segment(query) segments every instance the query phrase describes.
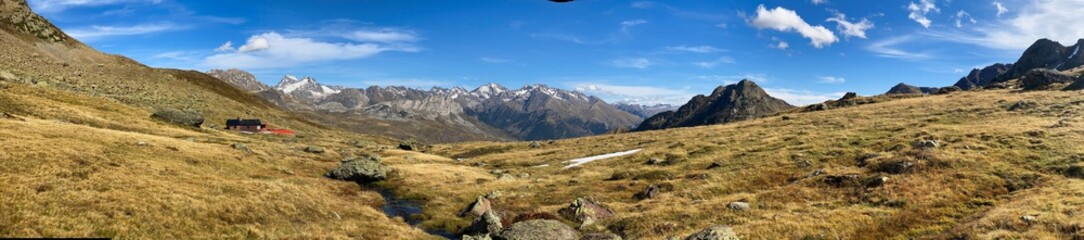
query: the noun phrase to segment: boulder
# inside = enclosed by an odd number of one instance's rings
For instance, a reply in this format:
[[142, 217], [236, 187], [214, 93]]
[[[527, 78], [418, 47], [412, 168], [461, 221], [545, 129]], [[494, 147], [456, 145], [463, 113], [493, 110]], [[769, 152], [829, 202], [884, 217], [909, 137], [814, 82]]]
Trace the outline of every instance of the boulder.
[[555, 220], [536, 219], [516, 223], [503, 230], [498, 234], [494, 236], [494, 239], [501, 240], [578, 240], [580, 237], [578, 232], [570, 226]]
[[231, 147], [237, 150], [238, 150], [247, 152], [251, 150], [244, 144], [240, 143], [235, 143], [231, 144]]
[[717, 162], [712, 162], [706, 169], [710, 170], [711, 169], [719, 168], [723, 166], [721, 163]]
[[1069, 83], [1074, 80], [1072, 77], [1055, 70], [1047, 69], [1032, 69], [1025, 74], [1020, 79], [1024, 90], [1039, 90], [1048, 89], [1056, 84]]
[[1029, 100], [1022, 100], [1014, 103], [1007, 108], [1007, 110], [1012, 111], [1017, 111], [1028, 110], [1033, 109], [1039, 107], [1039, 104], [1033, 101]]
[[721, 225], [717, 225], [704, 229], [685, 238], [687, 240], [740, 240], [740, 238], [729, 226]]
[[665, 160], [659, 158], [653, 157], [654, 158], [650, 158], [646, 163], [648, 165], [657, 165], [661, 164], [665, 162]]
[[308, 153], [310, 153], [321, 154], [325, 152], [325, 149], [321, 147], [314, 146], [310, 146], [305, 148], [302, 150]]
[[477, 216], [481, 216], [487, 212], [492, 211], [492, 204], [488, 199], [483, 196], [479, 196], [476, 200], [469, 205], [458, 213], [458, 216], [463, 217], [468, 215]]
[[1071, 91], [1084, 90], [1084, 75], [1078, 77], [1075, 81], [1064, 88], [1061, 90], [1066, 91]]
[[385, 180], [387, 177], [388, 168], [379, 162], [379, 158], [370, 157], [360, 159], [356, 159], [344, 161], [339, 167], [333, 169], [324, 175], [329, 178], [343, 180], [354, 181], [362, 183]]
[[483, 234], [481, 235], [464, 235], [460, 238], [463, 240], [492, 240], [493, 238], [488, 234]]
[[494, 234], [501, 232], [503, 229], [501, 218], [498, 216], [492, 211], [487, 211], [480, 216], [475, 218], [470, 226], [463, 230], [463, 234], [469, 235], [473, 235]]
[[940, 142], [936, 140], [921, 140], [912, 144], [913, 147], [917, 149], [928, 150], [936, 149], [936, 148], [940, 147]]
[[854, 184], [859, 183], [860, 175], [856, 174], [845, 174], [843, 175], [829, 175], [824, 178], [824, 182], [831, 186], [838, 187], [852, 186]]
[[541, 148], [542, 146], [542, 144], [540, 142], [536, 141], [532, 141], [529, 145], [530, 148]]
[[410, 151], [428, 151], [430, 148], [430, 146], [423, 144], [419, 142], [414, 139], [409, 139], [400, 142], [399, 147], [400, 149]]
[[170, 123], [177, 124], [190, 127], [199, 128], [204, 122], [204, 117], [202, 113], [195, 111], [184, 111], [171, 108], [164, 108], [154, 113], [151, 117], [154, 117]]
[[728, 204], [728, 208], [732, 210], [742, 212], [740, 211], [745, 211], [750, 209], [750, 205], [748, 202], [736, 201], [737, 202], [732, 202]]
[[868, 188], [874, 188], [882, 186], [889, 181], [890, 178], [886, 176], [881, 176], [879, 177], [875, 177], [868, 180], [867, 179], [866, 186]]
[[661, 190], [657, 185], [650, 185], [642, 191], [635, 194], [633, 197], [638, 200], [643, 200], [647, 199], [654, 198], [660, 194]]
[[614, 212], [610, 209], [600, 204], [589, 198], [576, 198], [569, 206], [558, 211], [561, 215], [570, 220], [581, 223], [583, 225], [589, 225], [597, 221], [609, 218], [614, 216]]

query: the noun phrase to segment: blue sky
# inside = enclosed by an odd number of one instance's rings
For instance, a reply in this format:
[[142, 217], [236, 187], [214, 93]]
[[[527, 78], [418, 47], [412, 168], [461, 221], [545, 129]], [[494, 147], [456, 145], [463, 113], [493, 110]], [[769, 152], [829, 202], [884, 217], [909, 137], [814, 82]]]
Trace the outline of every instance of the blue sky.
[[899, 81], [922, 86], [949, 86], [971, 69], [999, 62], [1013, 62], [1034, 40], [1045, 37], [1070, 45], [1084, 35], [1084, 28], [1068, 27], [1084, 25], [1084, 0], [925, 0], [903, 1], [783, 0], [767, 1], [645, 1], [581, 0], [561, 4], [540, 0], [446, 1], [359, 0], [265, 1], [103, 0], [29, 0], [32, 7], [71, 35], [105, 52], [125, 55], [152, 66], [189, 69], [238, 68], [253, 72], [261, 81], [273, 85], [285, 74], [316, 77], [321, 83], [354, 87], [402, 85], [418, 88], [461, 86], [470, 89], [491, 81], [511, 87], [540, 83], [600, 96], [609, 101], [684, 103], [693, 95], [710, 93], [715, 87], [747, 78], [756, 81], [773, 95], [795, 104], [806, 104], [837, 97], [850, 90], [865, 95], [882, 93]]

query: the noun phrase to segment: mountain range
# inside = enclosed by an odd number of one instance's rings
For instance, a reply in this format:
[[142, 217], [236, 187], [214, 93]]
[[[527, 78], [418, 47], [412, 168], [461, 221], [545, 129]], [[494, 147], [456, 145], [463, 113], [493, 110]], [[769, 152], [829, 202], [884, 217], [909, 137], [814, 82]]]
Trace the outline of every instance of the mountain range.
[[687, 103], [675, 111], [666, 111], [653, 116], [644, 121], [636, 130], [652, 130], [679, 127], [686, 127], [725, 123], [762, 117], [774, 114], [795, 107], [782, 100], [769, 96], [765, 91], [752, 81], [748, 80], [743, 80], [735, 84], [717, 87], [709, 96], [701, 95], [695, 96]]
[[[470, 90], [459, 87], [424, 90], [398, 86], [381, 87], [373, 86], [363, 89], [323, 85], [310, 77], [284, 76], [276, 86], [268, 87], [240, 69], [212, 70], [208, 73], [247, 91], [252, 92], [286, 109], [299, 112], [316, 113], [318, 122], [331, 125], [342, 126], [362, 132], [373, 133], [402, 137], [414, 137], [439, 142], [474, 140], [533, 140], [556, 139], [594, 135], [617, 129], [630, 128], [641, 122], [642, 118], [617, 108], [596, 97], [539, 84], [526, 86], [513, 90], [494, 83], [486, 84]], [[390, 127], [405, 125], [412, 127]]]

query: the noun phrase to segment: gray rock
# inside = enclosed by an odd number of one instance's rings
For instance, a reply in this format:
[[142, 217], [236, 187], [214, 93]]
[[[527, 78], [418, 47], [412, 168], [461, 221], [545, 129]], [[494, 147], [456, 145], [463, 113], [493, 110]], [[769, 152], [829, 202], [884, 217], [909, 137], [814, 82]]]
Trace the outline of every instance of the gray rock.
[[304, 147], [304, 151], [310, 153], [321, 154], [325, 152], [325, 149], [321, 147], [315, 146], [310, 146], [305, 148]]
[[735, 211], [746, 211], [750, 209], [750, 204], [747, 202], [735, 201], [737, 202], [732, 202], [728, 204], [728, 208]]
[[463, 234], [471, 235], [492, 234], [500, 233], [503, 228], [501, 218], [495, 214], [492, 210], [483, 213], [482, 215], [475, 218], [470, 226], [463, 230]]
[[245, 144], [239, 143], [234, 143], [230, 145], [232, 146], [231, 147], [237, 150], [244, 151], [250, 151], [250, 150]]
[[490, 192], [485, 195], [485, 198], [490, 199], [495, 199], [499, 198], [503, 196], [503, 194], [502, 192], [498, 190], [495, 190]]
[[1077, 164], [1079, 165], [1074, 165], [1067, 168], [1065, 172], [1065, 174], [1067, 177], [1079, 179], [1084, 179], [1084, 164]]
[[578, 231], [567, 225], [555, 220], [536, 219], [516, 223], [505, 229], [501, 233], [494, 236], [494, 239], [501, 240], [576, 240], [580, 238]]
[[1069, 83], [1074, 80], [1072, 77], [1055, 70], [1047, 69], [1043, 69], [1033, 69], [1029, 71], [1020, 78], [1024, 90], [1041, 90], [1050, 88], [1052, 85], [1062, 83]]
[[597, 221], [609, 218], [615, 215], [611, 209], [596, 202], [590, 198], [577, 198], [565, 208], [559, 210], [558, 213], [570, 220], [580, 223], [584, 226], [589, 225]]
[[542, 146], [542, 144], [540, 142], [536, 141], [532, 141], [529, 145], [530, 148], [541, 148]]
[[419, 142], [414, 139], [409, 139], [400, 142], [399, 147], [400, 149], [410, 151], [428, 151], [430, 148], [430, 146], [423, 144]]
[[729, 226], [721, 225], [717, 225], [705, 229], [699, 232], [693, 234], [685, 238], [687, 240], [740, 240], [740, 238]]
[[492, 206], [490, 201], [486, 197], [479, 196], [476, 200], [469, 205], [458, 213], [458, 216], [462, 217], [470, 215], [473, 216], [480, 216], [487, 212], [492, 211]]
[[888, 182], [890, 178], [886, 176], [879, 176], [881, 177], [876, 177], [872, 178], [867, 181], [866, 186], [868, 188], [874, 188], [882, 186]]
[[650, 158], [646, 163], [646, 164], [651, 165], [657, 165], [662, 163], [665, 162], [665, 161], [659, 158]]
[[1032, 215], [1024, 215], [1019, 219], [1025, 223], [1029, 225], [1036, 223], [1038, 220], [1038, 216]]
[[1040, 107], [1039, 106], [1039, 104], [1033, 101], [1029, 100], [1022, 100], [1016, 102], [1008, 107], [1007, 110], [1012, 111], [1024, 111], [1032, 109]]
[[721, 163], [717, 162], [713, 162], [705, 169], [712, 169], [719, 168], [723, 166]]
[[643, 200], [647, 199], [654, 198], [660, 194], [661, 190], [657, 185], [650, 185], [642, 191], [635, 194], [633, 197], [638, 200]]
[[204, 122], [204, 117], [202, 113], [195, 111], [184, 111], [171, 108], [164, 108], [154, 113], [152, 116], [170, 123], [177, 124], [190, 127], [199, 128]]
[[371, 157], [369, 157], [362, 159], [357, 159], [344, 162], [338, 167], [333, 169], [324, 175], [329, 178], [341, 180], [356, 181], [362, 183], [385, 180], [387, 177], [388, 168], [379, 162], [379, 160]]
[[490, 234], [484, 234], [480, 235], [464, 235], [460, 238], [463, 240], [492, 240]]
[[509, 174], [503, 173], [505, 174], [500, 174], [498, 178], [496, 179], [501, 180], [511, 180], [515, 179], [515, 177]]

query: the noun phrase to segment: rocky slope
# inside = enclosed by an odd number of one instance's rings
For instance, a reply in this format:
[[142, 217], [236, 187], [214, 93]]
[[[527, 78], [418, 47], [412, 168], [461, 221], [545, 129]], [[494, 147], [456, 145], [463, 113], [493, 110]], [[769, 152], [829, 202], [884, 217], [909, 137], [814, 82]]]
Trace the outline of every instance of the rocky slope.
[[248, 72], [237, 69], [232, 69], [224, 70], [217, 69], [206, 72], [207, 74], [227, 82], [243, 90], [251, 92], [258, 92], [271, 89], [271, 87], [257, 80], [255, 76]]
[[974, 69], [966, 76], [962, 78], [953, 85], [960, 88], [962, 90], [971, 90], [989, 85], [999, 77], [1009, 71], [1009, 69], [1013, 67], [1013, 64], [1005, 64], [999, 63], [997, 64], [991, 65], [981, 69]]
[[1060, 71], [1071, 69], [1084, 65], [1084, 57], [1080, 53], [1081, 48], [1084, 47], [1084, 39], [1079, 40], [1075, 45], [1067, 47], [1058, 42], [1047, 39], [1041, 39], [1033, 43], [1012, 66], [1008, 71], [998, 77], [996, 81], [1005, 81], [1019, 77], [1025, 74], [1032, 69], [1041, 68], [1053, 69]]
[[631, 103], [620, 102], [613, 105], [620, 110], [624, 111], [645, 119], [653, 116], [659, 113], [676, 110], [680, 106], [676, 106], [669, 104], [662, 104], [648, 105]]
[[939, 88], [923, 87], [918, 87], [910, 85], [903, 83], [899, 83], [891, 88], [884, 94], [928, 94], [936, 92]]
[[748, 80], [743, 80], [736, 84], [716, 88], [710, 96], [698, 95], [677, 110], [660, 113], [644, 121], [636, 130], [652, 130], [679, 127], [688, 127], [732, 122], [763, 117], [793, 108], [794, 107], [782, 100], [771, 97], [762, 89], [753, 82]]

